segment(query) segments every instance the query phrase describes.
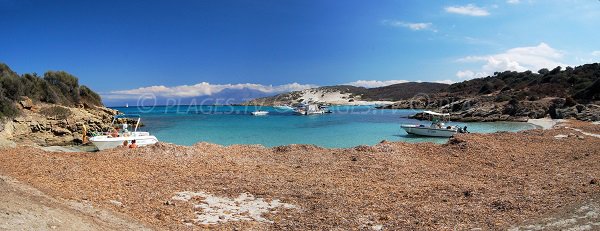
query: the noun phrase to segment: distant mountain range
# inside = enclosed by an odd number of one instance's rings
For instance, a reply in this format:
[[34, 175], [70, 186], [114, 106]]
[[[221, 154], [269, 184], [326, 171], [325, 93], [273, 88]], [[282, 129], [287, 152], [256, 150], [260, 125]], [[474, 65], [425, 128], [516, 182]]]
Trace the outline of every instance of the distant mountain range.
[[159, 97], [143, 100], [135, 98], [125, 99], [104, 99], [104, 102], [109, 106], [122, 106], [127, 104], [131, 106], [137, 105], [140, 106], [165, 105], [221, 105], [240, 104], [249, 100], [263, 97], [272, 96], [276, 93], [269, 93], [254, 89], [246, 88], [240, 89], [225, 89], [217, 93], [211, 95], [191, 97]]

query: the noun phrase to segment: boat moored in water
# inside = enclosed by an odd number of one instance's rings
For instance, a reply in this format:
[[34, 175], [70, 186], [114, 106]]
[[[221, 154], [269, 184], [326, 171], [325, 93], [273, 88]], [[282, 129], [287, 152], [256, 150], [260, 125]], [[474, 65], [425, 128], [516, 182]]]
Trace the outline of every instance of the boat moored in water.
[[267, 111], [259, 110], [257, 111], [251, 112], [252, 115], [257, 116], [267, 115], [269, 112]]
[[[99, 134], [95, 135], [89, 139], [99, 150], [103, 150], [117, 147], [122, 146], [129, 144], [134, 143], [138, 146], [144, 146], [154, 144], [158, 142], [158, 139], [154, 136], [149, 134], [149, 132], [145, 132], [137, 131], [141, 120], [141, 117], [138, 115], [117, 115], [113, 117], [111, 126], [114, 130], [111, 132], [106, 132]], [[126, 121], [130, 118], [137, 118], [133, 131], [128, 131], [128, 126], [127, 122], [121, 124], [122, 129], [115, 128], [115, 122], [119, 122], [119, 119], [125, 119]]]
[[425, 111], [423, 112], [426, 116], [431, 122], [429, 126], [423, 124], [417, 125], [401, 125], [401, 129], [402, 128], [409, 134], [421, 136], [438, 137], [451, 137], [457, 133], [462, 133], [466, 132], [467, 127], [462, 128], [455, 126], [447, 126], [443, 123], [450, 114], [446, 113], [440, 113], [429, 111]]
[[304, 104], [294, 109], [294, 111], [295, 113], [301, 115], [307, 115], [320, 114], [331, 113], [327, 106], [325, 106], [314, 104]]

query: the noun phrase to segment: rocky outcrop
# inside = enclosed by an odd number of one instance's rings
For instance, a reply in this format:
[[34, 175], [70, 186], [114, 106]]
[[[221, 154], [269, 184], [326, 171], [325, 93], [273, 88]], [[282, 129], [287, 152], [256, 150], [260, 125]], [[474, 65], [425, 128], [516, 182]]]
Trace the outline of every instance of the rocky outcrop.
[[[488, 96], [480, 96], [471, 98], [455, 99], [442, 98], [433, 100], [422, 98], [401, 101], [380, 108], [387, 109], [427, 109], [441, 112], [450, 113], [450, 119], [454, 121], [471, 122], [514, 121], [526, 121], [529, 119], [535, 119], [549, 117], [556, 119], [574, 119], [586, 121], [596, 121], [600, 120], [600, 106], [594, 103], [582, 104], [578, 104], [563, 98], [546, 98], [533, 101], [512, 99], [507, 101], [498, 102], [496, 97]], [[410, 117], [418, 119], [424, 119], [424, 113], [418, 113]]]
[[0, 130], [0, 140], [4, 140], [7, 142], [15, 142], [21, 144], [30, 144], [43, 146], [54, 145], [66, 145], [80, 143], [83, 141], [84, 125], [88, 132], [101, 131], [109, 126], [113, 116], [117, 114], [116, 110], [98, 106], [90, 107], [66, 107], [57, 105], [41, 103], [34, 104], [30, 99], [26, 98], [19, 101], [18, 106], [20, 110], [20, 115], [12, 119], [5, 119]]
[[28, 109], [28, 110], [32, 108], [34, 105], [32, 100], [27, 97], [23, 97], [22, 100], [19, 101], [19, 103], [24, 109]]

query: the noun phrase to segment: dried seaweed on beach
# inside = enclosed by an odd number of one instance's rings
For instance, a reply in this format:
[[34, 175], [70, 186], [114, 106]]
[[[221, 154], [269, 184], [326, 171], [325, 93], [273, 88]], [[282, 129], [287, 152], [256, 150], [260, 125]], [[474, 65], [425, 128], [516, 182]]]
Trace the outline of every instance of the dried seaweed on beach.
[[[319, 230], [328, 229], [433, 229], [437, 230], [478, 228], [489, 229], [507, 228], [529, 220], [539, 218], [562, 207], [595, 199], [600, 195], [600, 150], [599, 139], [572, 129], [591, 132], [598, 126], [582, 122], [571, 122], [557, 129], [524, 131], [516, 133], [470, 134], [459, 134], [447, 144], [386, 142], [377, 145], [343, 149], [328, 149], [304, 145], [295, 145], [267, 148], [256, 145], [243, 145], [225, 146], [203, 143], [188, 147], [162, 143], [138, 149], [116, 149], [94, 153], [52, 153], [33, 148], [22, 148], [0, 151], [0, 174], [10, 175], [55, 197], [90, 202], [94, 205], [122, 213], [160, 229], [183, 230], [197, 228], [274, 230], [285, 229]], [[245, 193], [266, 202], [276, 201], [294, 206], [293, 210], [274, 207], [260, 216], [269, 222], [246, 220], [204, 225], [194, 222], [200, 212], [193, 204], [202, 204], [204, 194], [233, 201]], [[179, 192], [198, 192], [194, 202], [177, 201], [172, 199]], [[565, 134], [566, 138], [556, 139], [559, 134]]]

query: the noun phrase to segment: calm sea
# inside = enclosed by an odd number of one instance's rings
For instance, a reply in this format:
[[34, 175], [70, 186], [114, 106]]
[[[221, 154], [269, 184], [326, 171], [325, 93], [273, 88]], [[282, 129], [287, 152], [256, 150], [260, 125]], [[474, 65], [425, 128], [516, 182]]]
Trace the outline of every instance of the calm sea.
[[[198, 142], [209, 142], [223, 145], [242, 144], [259, 144], [269, 147], [290, 144], [313, 144], [324, 147], [351, 147], [359, 145], [372, 145], [384, 140], [392, 141], [445, 143], [447, 138], [427, 138], [408, 135], [399, 125], [404, 124], [416, 124], [420, 122], [406, 117], [417, 112], [416, 110], [381, 110], [375, 109], [371, 106], [339, 106], [330, 108], [333, 113], [320, 115], [302, 116], [296, 115], [291, 111], [278, 110], [272, 107], [259, 107], [271, 113], [265, 116], [254, 116], [249, 113], [259, 108], [252, 106], [158, 106], [154, 107], [112, 107], [126, 114], [140, 114], [145, 125], [141, 130], [148, 131], [161, 141], [184, 145], [192, 145]], [[514, 122], [497, 122], [475, 123], [452, 122], [448, 123], [467, 127], [469, 131], [479, 133], [487, 133], [499, 131], [517, 131], [536, 128], [533, 124]]]

